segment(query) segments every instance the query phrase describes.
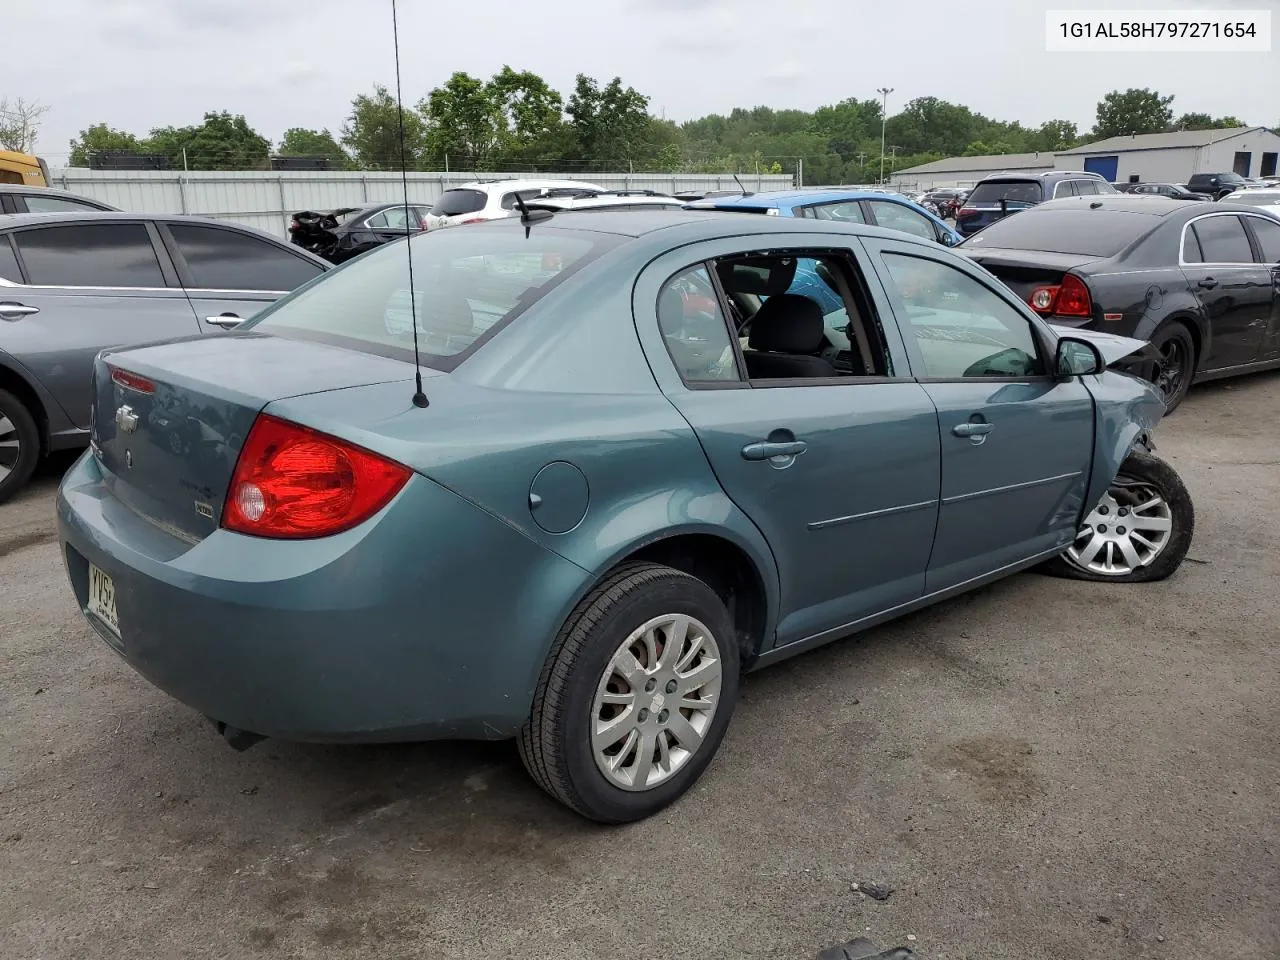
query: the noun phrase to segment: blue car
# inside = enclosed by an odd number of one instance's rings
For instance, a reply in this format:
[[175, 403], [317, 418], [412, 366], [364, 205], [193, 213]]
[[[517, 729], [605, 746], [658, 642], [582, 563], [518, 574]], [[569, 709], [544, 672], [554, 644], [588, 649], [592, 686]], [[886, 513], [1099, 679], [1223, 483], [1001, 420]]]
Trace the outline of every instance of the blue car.
[[[838, 223], [874, 225], [906, 233], [947, 246], [955, 246], [963, 239], [942, 220], [899, 194], [868, 190], [823, 189], [773, 192], [725, 196], [689, 204], [687, 209], [710, 209], [788, 217], [798, 217]], [[802, 262], [790, 293], [808, 296], [817, 301], [827, 314], [844, 306], [836, 294]]]
[[[1177, 474], [1151, 452], [1150, 433], [1165, 409], [1154, 387], [1113, 367], [1145, 344], [1099, 331], [1056, 329], [982, 268], [942, 245], [867, 225], [683, 211], [534, 215], [421, 234], [382, 246], [329, 272], [224, 335], [103, 351], [94, 362], [91, 447], [63, 479], [56, 504], [61, 549], [75, 602], [97, 634], [145, 679], [212, 720], [236, 748], [265, 736], [318, 743], [509, 737], [538, 785], [577, 812], [606, 823], [639, 820], [677, 800], [710, 764], [732, 715], [742, 674], [1047, 561], [1065, 577], [1117, 583], [1160, 580], [1176, 571], [1192, 541], [1194, 506]], [[838, 324], [809, 297], [789, 293], [801, 260], [842, 299]], [[171, 423], [187, 423], [191, 443], [170, 443]]]

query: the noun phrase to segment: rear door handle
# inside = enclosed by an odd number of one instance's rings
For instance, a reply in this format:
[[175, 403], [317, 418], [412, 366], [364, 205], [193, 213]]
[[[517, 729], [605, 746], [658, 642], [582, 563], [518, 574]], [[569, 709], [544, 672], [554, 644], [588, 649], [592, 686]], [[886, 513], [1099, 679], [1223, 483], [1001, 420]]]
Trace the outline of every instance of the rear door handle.
[[1214, 289], [1218, 285], [1218, 281], [1211, 277], [1210, 277], [1199, 280], [1197, 285], [1204, 289]]
[[807, 448], [807, 442], [800, 440], [779, 442], [761, 441], [748, 444], [742, 450], [742, 457], [749, 461], [763, 461], [775, 458], [794, 457], [804, 452]]
[[6, 301], [0, 303], [0, 318], [7, 320], [15, 321], [24, 316], [33, 315], [39, 312], [40, 308], [16, 302]]
[[958, 437], [968, 438], [985, 436], [993, 430], [993, 424], [985, 422], [967, 422], [955, 425], [953, 428], [953, 434]]
[[225, 329], [230, 329], [244, 322], [244, 319], [232, 313], [225, 313], [218, 316], [205, 317], [206, 323]]

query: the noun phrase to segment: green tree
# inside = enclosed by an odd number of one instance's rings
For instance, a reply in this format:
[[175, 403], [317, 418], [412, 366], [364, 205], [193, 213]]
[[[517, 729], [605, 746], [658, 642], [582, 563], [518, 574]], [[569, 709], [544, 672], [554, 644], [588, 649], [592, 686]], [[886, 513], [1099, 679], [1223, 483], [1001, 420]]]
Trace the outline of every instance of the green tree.
[[199, 126], [155, 128], [144, 142], [144, 152], [166, 156], [174, 168], [195, 170], [248, 170], [265, 168], [269, 159], [270, 141], [252, 129], [244, 116], [223, 111], [206, 113]]
[[615, 77], [602, 89], [594, 78], [579, 73], [576, 79], [575, 89], [566, 108], [576, 135], [580, 158], [616, 164], [647, 152], [644, 135], [652, 129], [648, 112], [649, 98], [630, 87], [623, 87], [620, 78]]
[[1053, 152], [1071, 148], [1080, 140], [1077, 126], [1074, 122], [1063, 120], [1051, 120], [1041, 124], [1036, 132], [1034, 150], [1045, 152]]
[[299, 157], [322, 157], [328, 159], [336, 169], [350, 169], [351, 159], [343, 147], [337, 142], [328, 129], [316, 130], [295, 127], [287, 130], [279, 143], [277, 153], [282, 156]]
[[[375, 85], [372, 95], [360, 94], [353, 99], [350, 113], [340, 132], [341, 142], [349, 151], [361, 168], [370, 170], [399, 169], [401, 162], [398, 104], [384, 85]], [[417, 169], [425, 154], [425, 122], [417, 112], [411, 108], [404, 110], [405, 151], [404, 161], [410, 169]]]
[[143, 141], [133, 134], [115, 129], [104, 123], [98, 123], [80, 131], [79, 135], [69, 142], [70, 152], [67, 164], [72, 167], [89, 167], [91, 154], [106, 151], [118, 151], [136, 153], [146, 153]]
[[1249, 126], [1246, 122], [1233, 116], [1219, 117], [1213, 121], [1213, 129], [1226, 129]]
[[419, 105], [419, 110], [427, 121], [426, 145], [429, 155], [434, 159], [449, 156], [456, 156], [455, 164], [464, 164], [477, 169], [496, 157], [507, 138], [506, 119], [495, 89], [488, 84], [463, 72], [455, 72], [444, 85], [431, 91]]
[[1098, 140], [1112, 137], [1165, 132], [1173, 118], [1172, 104], [1174, 96], [1161, 97], [1158, 92], [1144, 88], [1131, 88], [1123, 92], [1113, 91], [1105, 95], [1097, 105], [1096, 121], [1092, 133], [1093, 139]]

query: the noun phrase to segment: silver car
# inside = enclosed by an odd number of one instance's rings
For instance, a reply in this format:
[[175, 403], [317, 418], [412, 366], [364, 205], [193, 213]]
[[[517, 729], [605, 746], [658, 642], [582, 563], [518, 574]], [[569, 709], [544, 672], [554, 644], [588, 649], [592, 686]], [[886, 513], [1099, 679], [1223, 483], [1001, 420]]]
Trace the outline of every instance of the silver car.
[[0, 216], [0, 503], [26, 483], [42, 454], [89, 444], [92, 361], [101, 349], [221, 332], [240, 323], [289, 291], [325, 272], [331, 265], [297, 247], [243, 226], [195, 217], [88, 212]]

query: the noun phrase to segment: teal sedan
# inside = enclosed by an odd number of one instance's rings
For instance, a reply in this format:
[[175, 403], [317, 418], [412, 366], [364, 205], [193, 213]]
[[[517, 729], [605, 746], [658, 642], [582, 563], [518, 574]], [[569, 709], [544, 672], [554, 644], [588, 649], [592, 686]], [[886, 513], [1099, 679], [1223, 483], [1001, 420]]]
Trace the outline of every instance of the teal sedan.
[[[512, 738], [535, 781], [574, 811], [606, 823], [639, 820], [676, 801], [707, 768], [725, 734], [744, 673], [1039, 564], [1074, 578], [1132, 583], [1169, 577], [1186, 555], [1195, 519], [1190, 496], [1174, 471], [1151, 452], [1163, 401], [1150, 385], [1115, 368], [1143, 344], [1096, 332], [1054, 330], [982, 268], [936, 243], [869, 226], [704, 211], [543, 214], [429, 233], [381, 247], [302, 287], [228, 335], [103, 352], [94, 363], [92, 446], [62, 481], [56, 509], [70, 587], [89, 624], [137, 673], [202, 714], [237, 748], [267, 737], [316, 742], [378, 742], [444, 738]], [[822, 278], [842, 306], [829, 312], [792, 287], [802, 269]]]

